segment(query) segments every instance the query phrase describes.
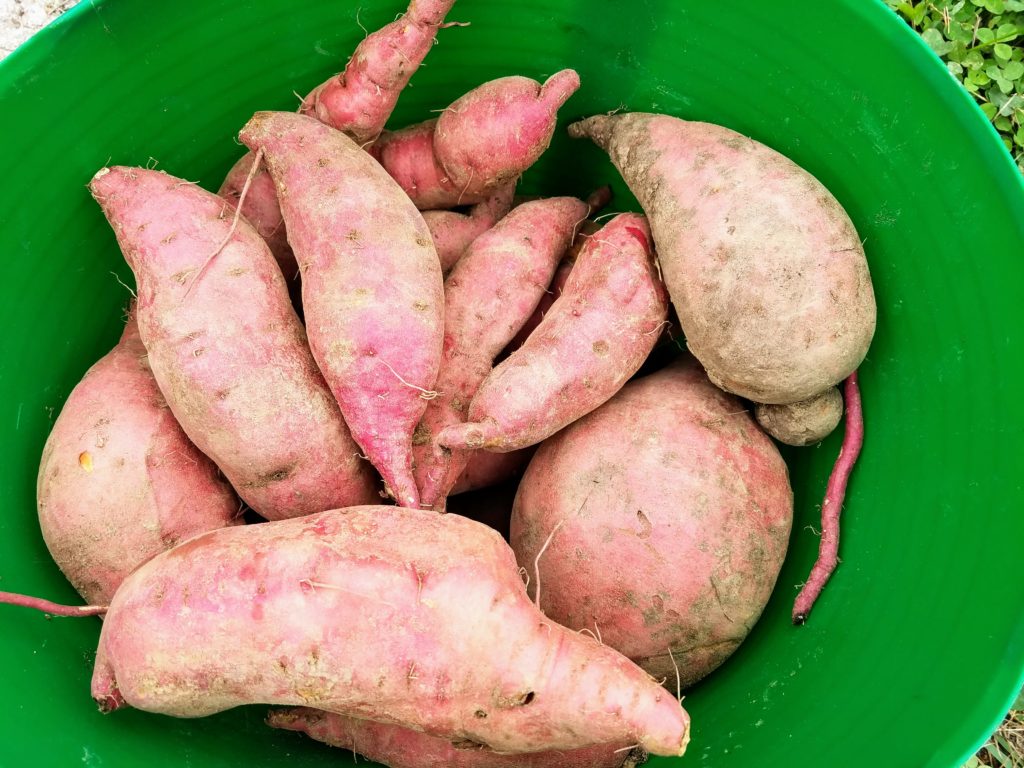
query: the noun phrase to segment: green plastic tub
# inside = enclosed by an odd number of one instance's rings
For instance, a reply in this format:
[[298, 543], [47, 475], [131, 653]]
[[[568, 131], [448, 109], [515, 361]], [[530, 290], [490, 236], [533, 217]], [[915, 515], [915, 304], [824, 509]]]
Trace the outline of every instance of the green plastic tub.
[[[817, 447], [787, 452], [798, 505], [791, 550], [771, 604], [749, 639], [723, 668], [685, 697], [694, 725], [691, 749], [681, 761], [655, 760], [651, 764], [746, 768], [957, 767], [991, 733], [1021, 684], [1024, 667], [1024, 421], [1017, 393], [1024, 367], [1024, 190], [1020, 178], [982, 114], [917, 37], [877, 0], [699, 2], [695, 0], [460, 0], [451, 16], [472, 26], [447, 29], [399, 104], [395, 125], [419, 120], [486, 79], [516, 73], [540, 77], [567, 66], [579, 70], [584, 85], [563, 110], [565, 120], [622, 107], [721, 123], [771, 145], [816, 174], [843, 202], [865, 240], [879, 305], [878, 333], [861, 373], [868, 437], [848, 498], [840, 568], [806, 627], [789, 622], [790, 604], [817, 551], [814, 523], [839, 434]], [[116, 342], [130, 274], [85, 183], [104, 163], [153, 164], [215, 190], [240, 151], [232, 136], [255, 109], [295, 109], [296, 97], [341, 68], [361, 35], [355, 0], [295, 3], [290, 0], [85, 1], [0, 65], [0, 328], [0, 480], [5, 511], [0, 518], [0, 587], [73, 603], [78, 598], [50, 560], [36, 525], [35, 476], [42, 444], [65, 398], [88, 366]], [[6, 703], [0, 725], [0, 767], [192, 768], [348, 765], [352, 755], [264, 727], [262, 706], [191, 722], [126, 710], [101, 716], [88, 695], [99, 620], [59, 619], [8, 607], [0, 611], [0, 679]], [[562, 136], [522, 184], [526, 191], [579, 194], [613, 179], [621, 208], [635, 205], [600, 151]], [[393, 19], [404, 0], [363, 0], [359, 23], [371, 29]]]

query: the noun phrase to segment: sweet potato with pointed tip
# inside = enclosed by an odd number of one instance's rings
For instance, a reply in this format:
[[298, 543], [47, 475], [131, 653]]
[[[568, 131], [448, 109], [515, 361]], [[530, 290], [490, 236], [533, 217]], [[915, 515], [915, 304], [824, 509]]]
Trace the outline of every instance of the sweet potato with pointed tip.
[[693, 359], [627, 384], [613, 399], [541, 444], [520, 484], [513, 510], [510, 539], [519, 563], [533, 576], [530, 586], [546, 615], [571, 629], [592, 631], [675, 691], [677, 665], [682, 685], [689, 685], [709, 673], [734, 651], [759, 617], [772, 592], [786, 552], [794, 507], [786, 465], [771, 440], [762, 433], [740, 401], [714, 386]]
[[341, 409], [354, 438], [383, 477], [390, 492], [403, 506], [419, 507], [419, 496], [412, 472], [412, 435], [433, 395], [442, 349], [444, 298], [440, 264], [424, 219], [398, 186], [374, 160], [345, 135], [309, 117], [290, 113], [258, 112], [243, 128], [239, 137], [252, 149], [262, 148], [275, 185], [291, 243], [301, 270], [303, 305], [310, 348]]
[[776, 151], [724, 127], [644, 112], [594, 116], [568, 126], [570, 136], [590, 138], [607, 152], [650, 219], [664, 277], [690, 350], [703, 363], [711, 380], [724, 389], [760, 403], [788, 404], [815, 396], [847, 377], [863, 361], [875, 329], [876, 306], [863, 245], [852, 223], [834, 196], [816, 178]]
[[[303, 101], [300, 110], [345, 133], [362, 146], [371, 142], [379, 135], [393, 111], [400, 93], [432, 47], [436, 32], [456, 0], [411, 0], [406, 12], [393, 22], [366, 36], [357, 46], [344, 71], [314, 89]], [[286, 276], [291, 279], [297, 274], [297, 267], [289, 245], [276, 191], [264, 167], [257, 170], [242, 206], [243, 214], [266, 240]], [[218, 193], [235, 207], [256, 154], [249, 151], [233, 166]]]
[[514, 182], [532, 165], [549, 146], [556, 124], [558, 110], [580, 86], [579, 75], [574, 70], [563, 70], [551, 76], [543, 85], [529, 78], [517, 76], [499, 78], [477, 87], [453, 102], [439, 117], [392, 132], [384, 132], [369, 150], [422, 211], [478, 203], [498, 188]]
[[437, 30], [456, 0], [411, 0], [405, 13], [393, 22], [370, 34], [359, 43], [348, 62], [344, 71], [314, 89], [303, 101], [300, 111], [346, 134], [358, 144], [363, 145], [376, 139], [393, 111], [399, 95], [433, 46]]
[[392, 768], [634, 768], [646, 759], [642, 751], [622, 743], [584, 747], [572, 750], [525, 753], [500, 753], [470, 742], [454, 743], [447, 739], [427, 735], [408, 728], [330, 713], [306, 707], [270, 711], [266, 721], [271, 727], [300, 732], [320, 742], [355, 753]]
[[408, 727], [454, 741], [470, 741], [498, 751], [566, 750], [601, 743], [636, 744], [655, 754], [681, 755], [688, 740], [688, 717], [674, 697], [619, 653], [547, 619], [528, 599], [512, 551], [497, 532], [465, 518], [385, 505], [331, 511], [294, 520], [225, 529], [198, 537], [155, 558], [132, 574], [114, 596], [103, 624], [92, 682], [93, 697], [106, 712], [126, 705], [180, 717], [199, 717], [245, 704], [301, 705]]
[[515, 184], [510, 184], [505, 187], [499, 188], [481, 202], [475, 205], [466, 213], [449, 210], [431, 210], [423, 212], [423, 217], [430, 231], [442, 268], [443, 273], [447, 274], [474, 240], [496, 224], [511, 209]]
[[[243, 204], [243, 214], [267, 243], [287, 281], [293, 281], [298, 275], [298, 266], [291, 248], [287, 240], [287, 235], [272, 179], [262, 162], [254, 174]], [[232, 167], [217, 193], [224, 198], [233, 210], [237, 207], [241, 194], [251, 170], [255, 154], [249, 151]]]
[[524, 344], [499, 365], [484, 380], [470, 404], [466, 423], [446, 427], [436, 438], [437, 445], [450, 449], [482, 449], [505, 452], [536, 444], [607, 401], [639, 369], [656, 342], [668, 311], [667, 297], [655, 267], [646, 218], [637, 214], [622, 214], [614, 218], [584, 245], [560, 296]]
[[303, 515], [344, 504], [364, 503], [376, 498], [376, 480], [369, 465], [358, 457], [358, 450], [311, 355], [303, 328], [291, 306], [284, 278], [262, 237], [241, 217], [232, 232], [233, 217], [221, 198], [191, 183], [161, 172], [138, 168], [117, 167], [100, 169], [89, 186], [111, 225], [138, 285], [137, 320], [153, 374], [173, 414], [194, 444], [217, 464], [242, 498], [257, 512], [270, 519]]
[[437, 450], [433, 440], [446, 426], [461, 423], [480, 383], [490, 374], [495, 359], [532, 314], [547, 289], [561, 257], [573, 239], [577, 225], [586, 218], [590, 207], [578, 198], [562, 197], [535, 201], [518, 206], [491, 229], [476, 239], [445, 281], [444, 346], [436, 390], [440, 394], [429, 403], [416, 430], [413, 449], [415, 475], [423, 506], [443, 510], [444, 500], [469, 460], [467, 451]]
[[134, 316], [130, 316], [119, 343], [87, 371], [68, 397], [43, 448], [37, 483], [37, 508], [44, 541], [59, 568], [88, 603], [107, 603], [128, 573], [153, 556], [194, 535], [240, 522], [239, 502], [217, 467], [188, 440], [166, 404], [150, 369]]

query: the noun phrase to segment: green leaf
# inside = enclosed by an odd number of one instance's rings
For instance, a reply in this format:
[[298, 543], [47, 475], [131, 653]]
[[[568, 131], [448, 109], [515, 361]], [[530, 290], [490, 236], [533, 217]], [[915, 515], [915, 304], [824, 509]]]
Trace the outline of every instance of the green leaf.
[[992, 81], [985, 72], [980, 70], [974, 70], [969, 73], [968, 77], [968, 81], [978, 86], [986, 86]]
[[1011, 61], [1003, 66], [1003, 76], [1012, 81], [1019, 80], [1024, 74], [1024, 63], [1017, 61]]
[[1012, 124], [1008, 117], [997, 117], [994, 123], [997, 130], [1004, 133], [1008, 133], [1012, 131]]
[[994, 80], [999, 79], [1003, 77], [1002, 73], [999, 67], [995, 64], [989, 64], [984, 70], [988, 77]]
[[964, 70], [962, 66], [956, 62], [952, 61], [947, 63], [947, 68], [953, 76], [959, 79], [962, 79]]
[[[1019, 128], [1014, 135], [1014, 143], [1023, 148], [1024, 148], [1024, 128]], [[1018, 700], [1019, 701], [1015, 704], [1015, 708], [1019, 708], [1024, 707], [1024, 701]]]
[[992, 43], [995, 39], [995, 32], [991, 29], [987, 27], [979, 27], [977, 31], [977, 38], [980, 43], [986, 45]]
[[1005, 12], [1005, 7], [1004, 0], [984, 0], [984, 7], [992, 13], [995, 14], [1001, 14]]
[[1012, 48], [1008, 45], [1004, 43], [999, 43], [994, 46], [993, 51], [996, 58], [1005, 62], [1010, 60], [1012, 56]]
[[988, 119], [991, 120], [996, 116], [997, 112], [997, 107], [990, 103], [986, 103], [981, 105], [982, 110], [985, 114]]
[[1024, 0], [1006, 0], [1005, 5], [1007, 11], [1014, 12], [1024, 11]]
[[980, 52], [976, 51], [969, 51], [965, 56], [962, 63], [969, 69], [974, 70], [979, 70], [984, 66], [985, 62], [984, 58]]
[[1012, 92], [1014, 88], [1014, 84], [1012, 82], [1001, 77], [994, 78], [994, 79], [999, 88], [1004, 94], [1008, 94]]
[[997, 28], [996, 35], [998, 39], [1004, 42], [1008, 42], [1014, 39], [1018, 36], [1019, 29], [1014, 23], [1006, 23], [1001, 25]]
[[[929, 46], [937, 55], [941, 57], [946, 55], [953, 49], [954, 45], [945, 39], [937, 28], [930, 28], [923, 31], [921, 36]], [[1009, 48], [1008, 45], [1003, 47]]]

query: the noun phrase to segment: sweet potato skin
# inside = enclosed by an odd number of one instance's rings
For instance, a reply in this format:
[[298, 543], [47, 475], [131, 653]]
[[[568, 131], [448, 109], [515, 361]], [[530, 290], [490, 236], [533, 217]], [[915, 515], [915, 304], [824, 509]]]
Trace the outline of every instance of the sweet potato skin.
[[837, 387], [832, 387], [809, 399], [786, 405], [775, 405], [755, 404], [754, 414], [757, 421], [766, 432], [780, 442], [799, 447], [819, 442], [831, 433], [838, 425], [843, 415], [844, 407], [842, 396]]
[[498, 453], [486, 451], [473, 451], [448, 494], [452, 496], [492, 486], [512, 479], [521, 475], [532, 455], [532, 448], [504, 453]]
[[37, 482], [37, 506], [43, 538], [57, 565], [89, 604], [107, 604], [124, 578], [141, 563], [182, 541], [200, 533], [240, 522], [240, 503], [216, 466], [189, 441], [172, 415], [152, 375], [134, 317], [129, 318], [120, 342], [90, 369], [68, 397], [44, 446]]
[[527, 598], [512, 552], [497, 532], [466, 518], [384, 505], [329, 511], [308, 517], [206, 533], [154, 558], [131, 575], [114, 596], [102, 628], [92, 685], [93, 696], [105, 711], [126, 705], [181, 717], [198, 717], [244, 704], [300, 705], [406, 726], [454, 741], [469, 740], [502, 752], [565, 749], [624, 740], [659, 754], [681, 754], [688, 739], [688, 718], [677, 701], [622, 655], [546, 619]]
[[[278, 263], [286, 280], [293, 281], [298, 275], [298, 266], [287, 239], [287, 235], [273, 182], [262, 162], [254, 174], [242, 208], [243, 215], [266, 242]], [[217, 194], [226, 200], [233, 210], [237, 207], [241, 193], [251, 170], [256, 153], [249, 152], [239, 159], [226, 176]]]
[[89, 186], [112, 226], [138, 284], [137, 320], [153, 374], [175, 417], [194, 444], [218, 465], [240, 496], [256, 511], [270, 520], [301, 515], [344, 504], [364, 503], [376, 498], [377, 481], [367, 463], [358, 457], [358, 450], [309, 351], [304, 331], [292, 308], [283, 276], [264, 241], [245, 220], [240, 218], [231, 238], [213, 259], [209, 259], [231, 231], [233, 214], [223, 200], [193, 184], [155, 170], [115, 167], [98, 171]]
[[510, 539], [519, 564], [535, 575], [530, 590], [540, 581], [540, 605], [546, 615], [572, 629], [589, 629], [675, 691], [676, 677], [670, 647], [684, 686], [704, 677], [733, 652], [759, 617], [772, 591], [786, 552], [794, 508], [786, 466], [771, 440], [760, 431], [740, 401], [716, 388], [692, 359], [627, 384], [612, 400], [542, 444], [525, 473], [514, 504]]
[[382, 134], [370, 151], [422, 211], [479, 203], [498, 189], [514, 183], [540, 156], [548, 147], [556, 125], [558, 109], [580, 86], [578, 74], [572, 70], [564, 70], [553, 75], [542, 85], [529, 78], [519, 76], [499, 78], [477, 87], [455, 101], [437, 118], [396, 131]]
[[665, 280], [691, 351], [704, 364], [710, 378], [722, 388], [761, 403], [786, 404], [812, 397], [847, 377], [864, 358], [874, 332], [877, 308], [861, 240], [844, 209], [821, 183], [782, 154], [724, 127], [641, 112], [595, 116], [569, 126], [570, 135], [591, 138], [606, 150], [649, 217]]
[[497, 189], [489, 196], [474, 206], [465, 214], [449, 210], [429, 210], [423, 212], [423, 218], [429, 228], [444, 275], [448, 273], [474, 240], [496, 224], [511, 209], [515, 185], [511, 184]]
[[500, 753], [471, 743], [454, 744], [449, 740], [431, 736], [404, 727], [347, 717], [310, 708], [271, 711], [267, 719], [268, 726], [301, 732], [318, 741], [353, 752], [393, 768], [624, 768], [628, 760], [630, 766], [637, 766], [638, 750], [630, 750], [628, 744], [600, 745], [565, 751], [552, 751], [523, 754]]
[[260, 111], [243, 127], [240, 137], [252, 149], [263, 148], [302, 275], [302, 298], [310, 347], [357, 442], [381, 474], [390, 492], [405, 506], [418, 507], [420, 498], [412, 474], [412, 435], [434, 391], [441, 356], [444, 302], [441, 268], [429, 232], [419, 212], [382, 168], [345, 135], [303, 115]]
[[590, 208], [582, 201], [569, 196], [532, 201], [516, 207], [489, 231], [478, 237], [445, 281], [444, 342], [441, 367], [436, 387], [439, 396], [430, 401], [416, 432], [414, 452], [415, 474], [424, 507], [439, 509], [467, 463], [470, 454], [464, 451], [436, 451], [433, 439], [448, 425], [462, 422], [481, 382], [490, 374], [495, 359], [532, 315], [551, 281], [559, 261], [573, 239], [577, 225], [585, 219]]
[[483, 449], [502, 452], [526, 447], [540, 442], [609, 399], [638, 370], [653, 347], [668, 312], [667, 295], [654, 266], [646, 218], [637, 214], [620, 214], [603, 227], [598, 235], [587, 241], [567, 279], [564, 291], [525, 343], [486, 377], [470, 405], [466, 423], [447, 427], [435, 438], [438, 445], [452, 449]]
[[303, 101], [300, 112], [314, 117], [321, 122], [345, 133], [358, 144], [364, 145], [375, 140], [393, 111], [400, 93], [431, 49], [438, 28], [456, 0], [411, 0], [406, 12], [393, 22], [370, 34], [357, 46], [344, 71], [317, 87]]

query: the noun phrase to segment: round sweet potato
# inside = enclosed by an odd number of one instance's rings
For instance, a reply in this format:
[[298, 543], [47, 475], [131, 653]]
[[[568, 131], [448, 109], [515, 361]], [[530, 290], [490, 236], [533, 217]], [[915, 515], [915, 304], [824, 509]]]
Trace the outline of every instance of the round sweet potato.
[[793, 506], [787, 468], [773, 443], [758, 428], [739, 401], [713, 386], [697, 363], [687, 361], [629, 384], [606, 404], [543, 443], [528, 468], [515, 499], [510, 538], [519, 563], [529, 573], [531, 594], [540, 590], [540, 607], [552, 619], [575, 630], [588, 630], [675, 690], [677, 664], [683, 686], [693, 683], [720, 665], [748, 634], [770, 596], [787, 548]]

